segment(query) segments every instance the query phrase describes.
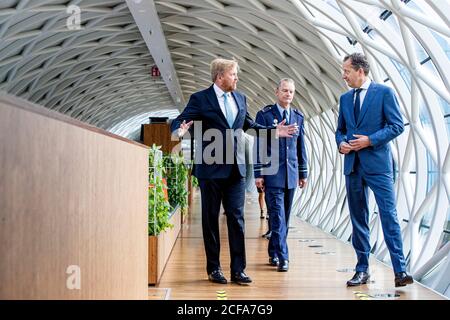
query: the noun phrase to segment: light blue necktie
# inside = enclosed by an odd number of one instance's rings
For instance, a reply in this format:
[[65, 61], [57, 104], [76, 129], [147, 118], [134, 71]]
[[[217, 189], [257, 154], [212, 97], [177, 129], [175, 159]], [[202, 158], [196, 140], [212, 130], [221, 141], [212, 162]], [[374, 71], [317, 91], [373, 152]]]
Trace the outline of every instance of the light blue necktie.
[[224, 93], [223, 98], [224, 96], [224, 105], [226, 117], [228, 123], [231, 129], [233, 126], [234, 122], [234, 118], [232, 114], [231, 107], [231, 106], [228, 100], [228, 93]]

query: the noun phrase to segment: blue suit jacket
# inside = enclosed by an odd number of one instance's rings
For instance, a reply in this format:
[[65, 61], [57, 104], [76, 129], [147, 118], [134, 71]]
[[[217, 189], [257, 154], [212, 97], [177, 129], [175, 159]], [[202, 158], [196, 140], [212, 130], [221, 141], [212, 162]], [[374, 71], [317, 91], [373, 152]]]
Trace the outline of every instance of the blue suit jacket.
[[[369, 87], [363, 102], [359, 117], [355, 122], [354, 115], [353, 90], [351, 90], [341, 96], [340, 101], [340, 107], [337, 128], [335, 136], [338, 148], [343, 141], [354, 140], [353, 134], [367, 135], [372, 145], [357, 152], [358, 154], [361, 167], [367, 174], [392, 173], [393, 169], [392, 155], [388, 142], [395, 138], [403, 132], [404, 127], [398, 102], [393, 90], [390, 87], [372, 82]], [[355, 156], [355, 151], [345, 155], [344, 164], [344, 174], [348, 175], [352, 172]]]
[[[266, 164], [257, 156], [257, 162], [254, 166], [254, 170], [255, 178], [264, 177], [264, 186], [269, 187], [286, 188], [286, 184], [289, 189], [297, 188], [299, 178], [303, 179], [307, 177], [307, 157], [304, 138], [304, 118], [301, 112], [291, 107], [289, 124], [297, 123], [299, 130], [292, 138], [280, 138], [278, 152], [279, 158], [278, 169], [275, 174], [265, 175], [265, 168], [273, 163]], [[256, 122], [263, 125], [268, 126], [282, 121], [282, 117], [278, 110], [277, 104], [266, 107], [257, 113]], [[267, 138], [268, 148], [267, 152], [270, 158], [272, 156], [272, 152], [271, 139]], [[258, 148], [262, 141], [258, 139]]]
[[[230, 127], [220, 107], [220, 106], [212, 84], [209, 88], [192, 94], [187, 105], [180, 115], [171, 122], [171, 131], [173, 132], [179, 128], [183, 120], [187, 122], [193, 120], [202, 122], [202, 137], [195, 137], [198, 146], [202, 147], [196, 149], [196, 156], [203, 155], [206, 147], [216, 141], [207, 141], [203, 139], [205, 131], [210, 129], [214, 129], [221, 134], [222, 140], [222, 149], [218, 151], [223, 152], [223, 158], [216, 162], [212, 163], [206, 163], [202, 156], [199, 162], [196, 158], [193, 170], [193, 175], [200, 179], [206, 179], [227, 178], [230, 176], [233, 164], [227, 163], [225, 156], [225, 150], [231, 150], [234, 156], [234, 163], [238, 163], [239, 171], [242, 177], [246, 177], [244, 138], [241, 132], [235, 132], [234, 138], [226, 140], [226, 130], [231, 128]], [[232, 128], [235, 130], [240, 129], [244, 131], [251, 128], [257, 130], [267, 128], [258, 124], [252, 120], [247, 111], [246, 99], [244, 95], [235, 91], [231, 93], [235, 101], [238, 108], [238, 113]], [[208, 150], [213, 149], [211, 146]]]

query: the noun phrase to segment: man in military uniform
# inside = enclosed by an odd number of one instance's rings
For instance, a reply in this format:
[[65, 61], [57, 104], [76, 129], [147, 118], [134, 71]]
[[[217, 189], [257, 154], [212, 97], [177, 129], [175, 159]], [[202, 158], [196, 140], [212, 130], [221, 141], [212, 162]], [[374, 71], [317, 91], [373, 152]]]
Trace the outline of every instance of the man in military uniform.
[[[257, 113], [256, 122], [263, 125], [276, 125], [284, 120], [290, 124], [298, 124], [299, 130], [291, 138], [279, 138], [278, 148], [271, 145], [269, 138], [265, 142], [261, 136], [258, 140], [258, 149], [262, 143], [267, 143], [271, 161], [271, 166], [278, 165], [270, 174], [265, 163], [259, 158], [254, 168], [256, 186], [264, 190], [271, 234], [268, 247], [269, 259], [269, 264], [277, 267], [277, 271], [284, 272], [289, 270], [289, 260], [287, 240], [289, 220], [294, 194], [297, 186], [303, 189], [306, 185], [307, 171], [307, 158], [304, 137], [304, 118], [302, 113], [291, 106], [295, 91], [295, 85], [292, 79], [285, 78], [280, 80], [276, 89], [277, 102], [273, 105], [269, 105]], [[273, 158], [278, 156], [278, 162]]]

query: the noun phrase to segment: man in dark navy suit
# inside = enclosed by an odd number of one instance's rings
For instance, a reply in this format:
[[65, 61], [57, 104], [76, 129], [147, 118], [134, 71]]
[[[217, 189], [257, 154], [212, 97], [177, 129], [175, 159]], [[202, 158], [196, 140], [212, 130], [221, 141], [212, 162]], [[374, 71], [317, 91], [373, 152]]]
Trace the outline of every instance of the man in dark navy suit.
[[192, 94], [186, 107], [183, 111], [171, 124], [171, 131], [180, 138], [187, 132], [194, 121], [201, 122], [195, 124], [194, 132], [200, 126], [202, 135], [199, 140], [196, 136], [197, 145], [202, 147], [196, 150], [196, 154], [193, 175], [198, 178], [201, 192], [202, 210], [202, 229], [207, 261], [207, 272], [210, 281], [223, 284], [228, 282], [222, 271], [219, 259], [220, 255], [219, 214], [221, 202], [226, 213], [231, 263], [231, 281], [240, 284], [247, 284], [253, 281], [244, 271], [246, 266], [244, 228], [244, 205], [246, 168], [245, 159], [245, 145], [242, 132], [248, 129], [260, 130], [265, 129], [273, 129], [281, 137], [291, 136], [297, 129], [295, 125], [284, 126], [284, 121], [277, 126], [265, 127], [254, 122], [250, 117], [247, 111], [246, 99], [244, 95], [235, 91], [238, 79], [238, 65], [236, 61], [218, 58], [211, 62], [211, 78], [214, 83], [209, 88]]
[[269, 223], [271, 234], [268, 247], [269, 259], [269, 264], [276, 266], [278, 271], [283, 272], [289, 271], [289, 259], [287, 239], [290, 213], [293, 199], [297, 185], [301, 188], [306, 187], [307, 169], [307, 157], [304, 138], [304, 118], [302, 113], [291, 106], [295, 91], [295, 85], [292, 79], [285, 78], [280, 81], [276, 89], [277, 103], [268, 106], [257, 113], [256, 122], [265, 126], [282, 122], [298, 125], [300, 130], [290, 138], [280, 138], [277, 148], [272, 148], [269, 142], [258, 140], [258, 144], [262, 142], [268, 144], [269, 157], [273, 163], [274, 157], [278, 157], [278, 166], [270, 175], [260, 158], [254, 168], [256, 187], [264, 189], [269, 218]]
[[393, 162], [391, 151], [388, 143], [403, 132], [404, 126], [397, 99], [392, 89], [386, 86], [372, 82], [368, 77], [369, 71], [369, 64], [365, 56], [359, 53], [354, 53], [344, 58], [343, 67], [343, 78], [352, 89], [340, 97], [340, 107], [336, 135], [336, 142], [340, 153], [345, 154], [344, 165], [344, 172], [346, 180], [347, 198], [353, 228], [352, 237], [352, 243], [357, 255], [356, 274], [347, 282], [347, 286], [356, 286], [364, 284], [370, 279], [369, 271], [370, 237], [368, 199], [368, 186], [373, 191], [378, 208], [386, 245], [389, 251], [395, 275], [395, 287], [402, 286], [413, 283], [413, 278], [406, 273], [406, 265], [403, 249], [401, 230], [397, 217], [396, 205], [394, 189]]

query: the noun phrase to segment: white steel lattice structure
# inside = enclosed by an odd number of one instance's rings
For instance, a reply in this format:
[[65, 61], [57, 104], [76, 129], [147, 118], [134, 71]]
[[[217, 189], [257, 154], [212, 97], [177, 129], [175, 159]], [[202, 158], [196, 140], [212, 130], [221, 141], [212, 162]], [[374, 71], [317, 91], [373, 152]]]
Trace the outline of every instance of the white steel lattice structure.
[[[255, 115], [260, 108], [273, 102], [275, 85], [280, 78], [289, 77], [295, 79], [297, 91], [294, 105], [299, 106], [306, 117], [310, 175], [308, 187], [296, 196], [294, 212], [303, 219], [346, 241], [350, 239], [351, 228], [347, 207], [341, 156], [337, 151], [334, 140], [339, 97], [347, 89], [341, 77], [341, 62], [344, 55], [354, 51], [365, 52], [372, 66], [371, 78], [394, 88], [399, 97], [406, 130], [392, 145], [397, 170], [396, 181], [398, 212], [403, 234], [409, 269], [418, 280], [450, 297], [450, 245], [449, 241], [450, 159], [449, 143], [450, 131], [450, 2], [446, 0], [131, 0], [1, 0], [0, 5], [0, 90], [17, 95], [96, 126], [130, 138], [137, 138], [141, 123], [151, 115], [175, 116], [192, 93], [210, 85], [209, 62], [217, 56], [234, 57], [239, 63], [241, 71], [238, 89], [247, 95], [250, 115]], [[388, 261], [389, 255], [385, 246], [375, 203], [371, 197], [371, 220], [373, 253], [381, 260]], [[161, 77], [152, 77], [149, 70], [157, 64], [161, 71]]]

